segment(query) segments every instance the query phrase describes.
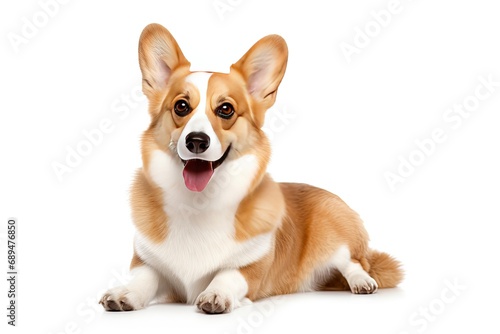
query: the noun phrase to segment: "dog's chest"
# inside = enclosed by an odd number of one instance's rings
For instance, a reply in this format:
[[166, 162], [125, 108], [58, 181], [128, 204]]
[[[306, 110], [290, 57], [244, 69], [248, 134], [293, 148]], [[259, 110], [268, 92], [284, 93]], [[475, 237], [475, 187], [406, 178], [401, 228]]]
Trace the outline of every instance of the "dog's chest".
[[185, 293], [187, 301], [191, 301], [204, 289], [219, 270], [227, 268], [239, 268], [258, 260], [270, 250], [272, 243], [272, 233], [264, 234], [240, 242], [234, 239], [235, 231], [234, 220], [238, 206], [246, 194], [259, 166], [258, 161], [254, 155], [246, 155], [234, 160], [224, 162], [215, 172], [207, 188], [202, 192], [193, 192], [187, 189], [182, 178], [182, 167], [177, 160], [157, 149], [151, 156], [150, 173], [152, 179], [163, 191], [164, 211], [168, 220], [166, 239], [157, 244], [137, 231], [135, 248], [140, 258], [159, 272], [175, 287], [178, 293]]
[[222, 212], [213, 212], [189, 217], [188, 221], [180, 218], [170, 220], [167, 238], [163, 242], [156, 244], [138, 233], [136, 237], [136, 250], [141, 258], [168, 279], [170, 278], [174, 281], [181, 282], [185, 291], [196, 290], [200, 289], [199, 285], [208, 283], [218, 270], [228, 268], [239, 268], [257, 260], [268, 252], [272, 243], [272, 234], [265, 234], [240, 242], [234, 239], [233, 215], [226, 214]]

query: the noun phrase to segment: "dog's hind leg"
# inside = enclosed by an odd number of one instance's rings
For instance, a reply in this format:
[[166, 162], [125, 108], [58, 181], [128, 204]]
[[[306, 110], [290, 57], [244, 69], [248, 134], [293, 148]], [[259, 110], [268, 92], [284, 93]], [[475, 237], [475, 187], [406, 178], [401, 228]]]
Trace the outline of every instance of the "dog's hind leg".
[[346, 246], [342, 246], [334, 253], [329, 263], [344, 276], [349, 286], [352, 293], [359, 294], [371, 294], [376, 292], [378, 288], [377, 282], [365, 271], [358, 260], [352, 258], [349, 250]]

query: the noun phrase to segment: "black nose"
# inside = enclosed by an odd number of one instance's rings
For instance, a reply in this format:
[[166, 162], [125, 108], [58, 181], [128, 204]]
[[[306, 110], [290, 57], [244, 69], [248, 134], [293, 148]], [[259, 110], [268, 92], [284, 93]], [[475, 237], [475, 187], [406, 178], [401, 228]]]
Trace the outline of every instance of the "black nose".
[[186, 146], [189, 151], [196, 154], [205, 152], [209, 147], [210, 145], [210, 139], [208, 135], [202, 132], [190, 132], [186, 137]]

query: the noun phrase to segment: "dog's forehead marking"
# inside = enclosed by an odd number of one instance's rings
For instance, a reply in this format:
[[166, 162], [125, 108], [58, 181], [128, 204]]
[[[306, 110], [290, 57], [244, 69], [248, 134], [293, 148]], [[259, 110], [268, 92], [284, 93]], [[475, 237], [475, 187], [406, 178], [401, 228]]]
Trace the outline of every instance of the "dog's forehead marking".
[[207, 94], [208, 88], [208, 84], [209, 80], [213, 73], [207, 72], [193, 72], [186, 77], [186, 82], [193, 84], [197, 88], [199, 92], [200, 97], [200, 101], [196, 109], [197, 110], [206, 110]]
[[207, 72], [194, 72], [186, 77], [186, 82], [193, 84], [197, 88], [199, 92], [199, 103], [193, 111], [193, 115], [186, 126], [188, 128], [192, 131], [199, 131], [206, 132], [211, 125], [209, 120], [206, 114], [207, 104], [207, 98], [208, 82], [212, 74]]

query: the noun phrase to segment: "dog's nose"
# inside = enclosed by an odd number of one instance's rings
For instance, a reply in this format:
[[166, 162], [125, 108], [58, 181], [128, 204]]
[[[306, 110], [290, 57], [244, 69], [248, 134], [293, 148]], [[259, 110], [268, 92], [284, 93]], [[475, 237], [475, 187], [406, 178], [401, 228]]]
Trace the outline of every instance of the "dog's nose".
[[210, 145], [210, 137], [206, 134], [202, 132], [190, 132], [186, 137], [186, 146], [189, 151], [196, 154], [205, 152], [208, 149]]

